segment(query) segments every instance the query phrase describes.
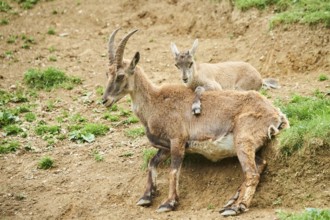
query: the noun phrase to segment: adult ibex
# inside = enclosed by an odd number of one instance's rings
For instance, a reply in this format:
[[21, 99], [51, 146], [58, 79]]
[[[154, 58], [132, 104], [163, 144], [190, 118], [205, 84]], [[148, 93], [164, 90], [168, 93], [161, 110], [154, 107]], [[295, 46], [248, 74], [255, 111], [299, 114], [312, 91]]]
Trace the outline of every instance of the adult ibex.
[[109, 45], [109, 56], [110, 64], [109, 68], [108, 81], [103, 97], [103, 104], [107, 107], [111, 106], [127, 94], [131, 95], [133, 111], [139, 118], [145, 129], [147, 137], [152, 145], [159, 149], [157, 153], [150, 161], [148, 167], [148, 179], [145, 192], [136, 205], [147, 206], [152, 203], [152, 198], [156, 190], [156, 166], [171, 156], [171, 164], [169, 194], [165, 202], [158, 207], [159, 212], [174, 210], [177, 204], [179, 193], [178, 189], [180, 171], [185, 152], [194, 152], [199, 153], [213, 161], [229, 157], [237, 156], [243, 169], [244, 181], [235, 194], [223, 208], [220, 212], [223, 216], [234, 215], [247, 211], [259, 181], [260, 175], [265, 166], [266, 162], [256, 158], [255, 154], [258, 149], [265, 145], [272, 135], [277, 134], [280, 129], [288, 127], [289, 123], [285, 115], [265, 98], [254, 91], [243, 92], [237, 91], [205, 91], [201, 97], [205, 110], [197, 117], [191, 114], [191, 103], [195, 95], [192, 90], [182, 85], [166, 85], [159, 87], [150, 82], [141, 67], [137, 66], [141, 55], [137, 51], [132, 60], [123, 60], [124, 49], [129, 37], [138, 30], [135, 30], [126, 35], [121, 41], [115, 52], [114, 45], [114, 38], [118, 29], [111, 34]]
[[201, 109], [200, 100], [201, 93], [206, 90], [221, 90], [219, 89], [228, 90], [259, 90], [263, 86], [267, 88], [278, 88], [280, 87], [276, 79], [269, 78], [263, 79], [258, 71], [249, 63], [237, 61], [232, 61], [216, 63], [195, 63], [194, 56], [198, 46], [198, 39], [196, 39], [191, 49], [185, 52], [180, 52], [174, 43], [171, 43], [171, 50], [175, 59], [175, 66], [182, 72], [182, 79], [186, 86], [195, 91], [196, 95], [193, 105], [192, 110], [194, 114], [200, 114]]

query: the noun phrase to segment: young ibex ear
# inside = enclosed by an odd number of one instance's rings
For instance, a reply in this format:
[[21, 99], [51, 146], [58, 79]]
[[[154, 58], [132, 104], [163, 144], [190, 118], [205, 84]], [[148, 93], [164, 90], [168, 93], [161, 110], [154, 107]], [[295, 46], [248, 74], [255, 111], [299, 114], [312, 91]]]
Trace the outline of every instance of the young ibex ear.
[[140, 53], [138, 52], [136, 52], [133, 58], [130, 63], [128, 70], [129, 75], [130, 74], [133, 74], [136, 66], [138, 64], [140, 57]]
[[194, 42], [192, 47], [189, 51], [190, 54], [193, 55], [194, 55], [197, 49], [198, 45], [198, 40], [197, 38]]
[[174, 57], [178, 56], [179, 52], [180, 53], [178, 49], [175, 44], [176, 43], [171, 42], [171, 50], [174, 56]]

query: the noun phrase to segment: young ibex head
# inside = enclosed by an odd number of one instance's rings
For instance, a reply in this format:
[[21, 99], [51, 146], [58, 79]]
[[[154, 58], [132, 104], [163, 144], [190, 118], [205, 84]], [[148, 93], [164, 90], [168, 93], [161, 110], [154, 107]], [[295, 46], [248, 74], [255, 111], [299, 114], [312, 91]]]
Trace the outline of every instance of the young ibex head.
[[186, 52], [179, 52], [178, 48], [176, 47], [175, 43], [172, 42], [171, 45], [171, 50], [175, 58], [175, 66], [181, 71], [182, 75], [182, 79], [184, 83], [188, 84], [192, 81], [194, 68], [194, 55], [196, 51], [198, 44], [198, 39], [196, 39], [193, 44], [192, 48]]
[[120, 42], [118, 47], [115, 52], [114, 43], [114, 39], [116, 34], [120, 28], [118, 28], [111, 34], [109, 42], [109, 63], [110, 61], [109, 71], [107, 74], [108, 78], [108, 82], [105, 91], [103, 95], [102, 101], [105, 106], [109, 107], [113, 104], [119, 100], [131, 91], [132, 91], [132, 84], [130, 78], [132, 78], [136, 66], [139, 60], [140, 56], [139, 52], [137, 52], [131, 61], [124, 60], [123, 57], [125, 46], [128, 40], [137, 30], [132, 31], [125, 36]]

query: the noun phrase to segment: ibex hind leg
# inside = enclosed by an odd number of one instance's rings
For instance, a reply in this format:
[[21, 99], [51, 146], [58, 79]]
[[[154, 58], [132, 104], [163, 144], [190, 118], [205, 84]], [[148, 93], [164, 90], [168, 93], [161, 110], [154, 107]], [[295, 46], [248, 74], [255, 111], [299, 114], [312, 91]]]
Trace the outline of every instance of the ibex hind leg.
[[152, 203], [152, 198], [155, 196], [156, 192], [156, 181], [157, 173], [156, 169], [159, 164], [164, 161], [169, 157], [170, 153], [170, 151], [165, 149], [159, 149], [157, 153], [150, 161], [148, 165], [148, 175], [147, 186], [145, 191], [143, 195], [139, 200], [136, 205], [143, 206], [150, 206]]
[[244, 176], [245, 180], [244, 181], [235, 194], [220, 211], [221, 215], [226, 216], [238, 215], [243, 212], [248, 211], [248, 207], [250, 204], [254, 194], [257, 186], [259, 182], [260, 175], [266, 167], [266, 161], [260, 158], [255, 156], [254, 148], [245, 147], [243, 150], [239, 149], [238, 152], [238, 157], [241, 164], [244, 172]]

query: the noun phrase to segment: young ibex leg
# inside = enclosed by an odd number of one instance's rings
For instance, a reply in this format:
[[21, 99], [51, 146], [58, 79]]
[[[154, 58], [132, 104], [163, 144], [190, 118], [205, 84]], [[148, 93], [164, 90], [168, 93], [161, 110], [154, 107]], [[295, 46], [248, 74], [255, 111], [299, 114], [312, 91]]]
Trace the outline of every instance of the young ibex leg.
[[263, 171], [266, 165], [266, 161], [262, 160], [261, 158], [255, 157], [255, 149], [252, 141], [243, 141], [246, 143], [241, 143], [237, 145], [237, 155], [243, 169], [244, 175], [244, 181], [236, 193], [227, 203], [220, 211], [221, 215], [226, 216], [237, 215], [248, 210], [248, 207], [250, 204], [260, 179], [260, 175]]
[[168, 197], [166, 201], [162, 203], [157, 210], [157, 212], [165, 212], [174, 210], [178, 202], [179, 191], [178, 186], [179, 188], [179, 177], [182, 163], [184, 156], [185, 144], [186, 143], [182, 141], [177, 139], [175, 140], [171, 140], [171, 167], [170, 176], [169, 193]]
[[194, 101], [192, 105], [192, 111], [194, 115], [199, 115], [201, 112], [201, 103], [200, 99], [202, 94], [205, 90], [203, 87], [199, 86], [195, 89], [195, 96]]
[[152, 202], [152, 198], [155, 194], [156, 190], [156, 181], [157, 173], [156, 169], [159, 164], [164, 161], [168, 158], [170, 154], [170, 150], [163, 149], [159, 149], [156, 155], [149, 161], [148, 168], [148, 175], [147, 186], [145, 191], [143, 195], [139, 200], [136, 205], [145, 206], [150, 206]]

